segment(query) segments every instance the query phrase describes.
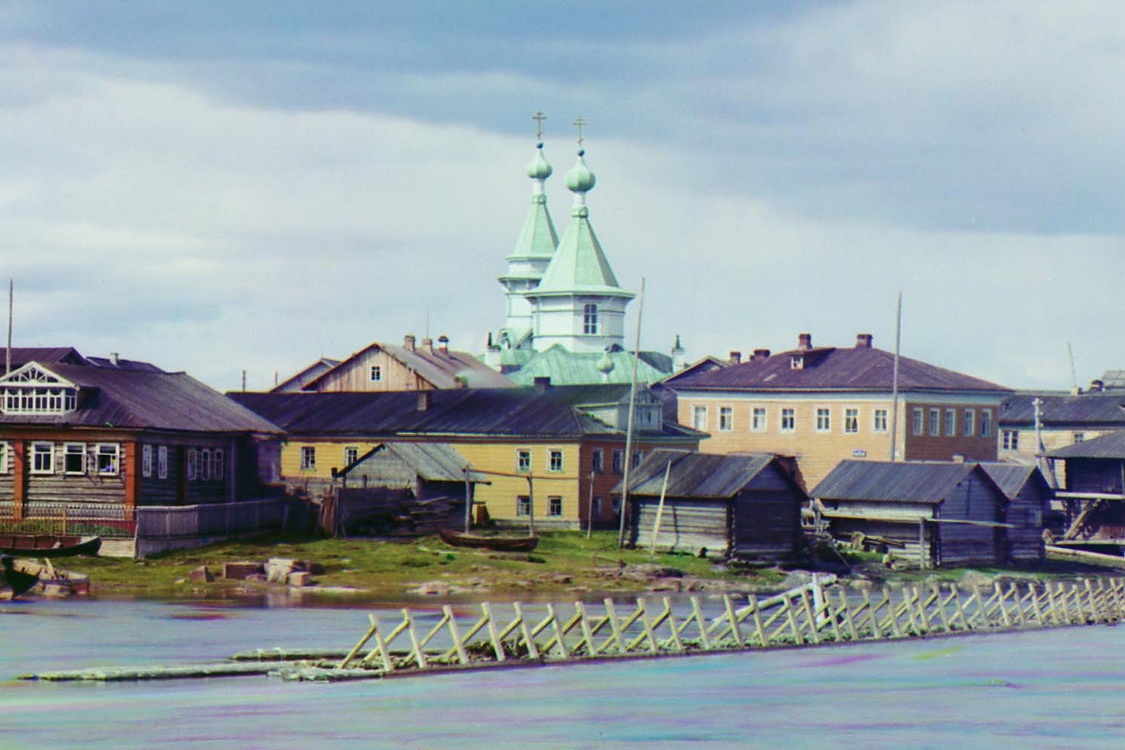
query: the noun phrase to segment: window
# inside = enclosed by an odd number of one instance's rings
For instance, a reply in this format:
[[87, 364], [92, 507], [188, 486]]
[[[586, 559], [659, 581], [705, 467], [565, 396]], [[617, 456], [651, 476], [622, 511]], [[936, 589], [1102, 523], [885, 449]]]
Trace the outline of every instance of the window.
[[989, 437], [992, 433], [992, 411], [988, 409], [982, 409], [980, 413], [980, 435], [983, 437]]
[[751, 415], [751, 430], [755, 432], [761, 432], [766, 430], [767, 426], [767, 412], [765, 407], [753, 407]]
[[912, 433], [915, 435], [922, 435], [924, 428], [924, 410], [920, 407], [914, 407], [912, 414]]
[[975, 433], [975, 410], [971, 409], [965, 409], [963, 413], [963, 434], [966, 436], [973, 436]]
[[600, 447], [592, 450], [591, 459], [591, 471], [598, 474], [602, 473], [604, 469], [603, 462], [603, 451]]
[[880, 433], [886, 433], [888, 430], [888, 410], [884, 408], [878, 408], [873, 411], [872, 424], [873, 432]]
[[928, 415], [929, 419], [928, 426], [929, 435], [935, 436], [940, 434], [940, 409], [936, 408], [930, 408]]
[[531, 502], [529, 496], [517, 495], [516, 515], [525, 517], [531, 515]]
[[694, 405], [692, 413], [692, 428], [698, 430], [707, 430], [707, 405]]
[[1085, 436], [1083, 432], [1074, 432], [1073, 435], [1073, 443], [1079, 443], [1085, 441]]
[[48, 442], [34, 442], [31, 447], [32, 459], [30, 472], [33, 474], [51, 474], [54, 472], [53, 459], [53, 444]]
[[381, 366], [377, 365], [370, 366], [369, 377], [371, 382], [381, 382]]
[[96, 462], [96, 470], [98, 475], [117, 475], [119, 472], [119, 466], [120, 448], [119, 444], [97, 444], [95, 458]]
[[603, 511], [603, 496], [594, 496], [593, 501], [592, 510], [591, 514], [593, 518], [600, 518]]
[[598, 309], [596, 304], [587, 304], [584, 306], [583, 329], [585, 335], [594, 335], [598, 334]]
[[728, 406], [724, 406], [719, 408], [719, 431], [731, 431], [733, 428], [733, 408]]
[[359, 447], [349, 446], [344, 448], [344, 466], [347, 467], [355, 463], [358, 459], [359, 455]]
[[831, 429], [831, 413], [829, 408], [825, 407], [818, 407], [816, 410], [816, 432], [829, 432]]
[[783, 432], [795, 432], [795, 408], [786, 407], [781, 409], [780, 416], [780, 430]]
[[153, 471], [154, 455], [153, 446], [145, 444], [142, 449], [142, 476], [147, 478], [152, 476]]
[[563, 452], [560, 450], [551, 450], [549, 453], [549, 471], [554, 472], [561, 472], [563, 469]]
[[200, 452], [200, 470], [198, 474], [199, 478], [203, 481], [209, 481], [211, 478], [212, 462], [210, 449], [202, 449]]
[[221, 449], [215, 449], [212, 453], [213, 466], [212, 471], [212, 479], [216, 480], [220, 480], [224, 479], [225, 473], [225, 452]]
[[0, 473], [8, 473], [10, 465], [9, 454], [9, 444], [6, 442], [0, 442]]
[[846, 408], [844, 415], [844, 432], [846, 433], [853, 434], [858, 433], [859, 419], [859, 408]]
[[520, 472], [529, 472], [531, 469], [531, 451], [526, 449], [519, 449], [517, 452], [517, 464], [516, 469]]
[[81, 475], [85, 473], [86, 465], [86, 459], [85, 444], [77, 443], [66, 443], [64, 448], [63, 473], [69, 475]]
[[301, 454], [300, 469], [306, 471], [311, 471], [316, 469], [316, 448], [313, 446], [301, 446]]
[[790, 369], [803, 369], [804, 363], [804, 356], [792, 356], [790, 360]]
[[1006, 450], [1018, 450], [1019, 434], [1019, 430], [1002, 430], [1002, 447]]
[[615, 474], [622, 474], [624, 465], [624, 454], [623, 450], [615, 449], [612, 456], [612, 472]]
[[946, 436], [956, 436], [956, 408], [946, 408], [944, 412], [944, 431]]
[[161, 479], [166, 479], [168, 475], [168, 450], [167, 446], [159, 446], [157, 450], [157, 476]]
[[563, 515], [562, 510], [562, 497], [558, 496], [548, 496], [548, 516], [556, 517], [560, 517]]
[[9, 414], [61, 414], [76, 409], [77, 390], [73, 385], [46, 371], [32, 365], [28, 365], [14, 372], [8, 377], [0, 396], [0, 409]]
[[[198, 475], [197, 471], [198, 453], [196, 449], [192, 448], [187, 451], [185, 463], [186, 473], [186, 480], [195, 480]], [[304, 457], [302, 454], [302, 468], [304, 468]]]
[[632, 463], [631, 468], [636, 468], [641, 462], [643, 458], [643, 453], [638, 450], [633, 453], [632, 459]]

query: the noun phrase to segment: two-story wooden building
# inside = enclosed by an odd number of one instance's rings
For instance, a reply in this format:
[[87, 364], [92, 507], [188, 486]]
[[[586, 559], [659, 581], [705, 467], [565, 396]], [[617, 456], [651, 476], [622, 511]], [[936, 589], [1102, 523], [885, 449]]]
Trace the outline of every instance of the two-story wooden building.
[[768, 350], [756, 350], [751, 359], [716, 370], [669, 381], [666, 386], [676, 393], [679, 422], [710, 434], [700, 449], [710, 453], [764, 452], [795, 457], [804, 486], [812, 487], [843, 459], [906, 460], [997, 460], [996, 416], [1001, 402], [1011, 391], [999, 385], [910, 358], [899, 356], [896, 381], [895, 354], [874, 348], [870, 334], [859, 334], [854, 347], [813, 347], [810, 334], [800, 334], [798, 348], [772, 356]]
[[[609, 525], [618, 517], [611, 496], [625, 468], [630, 385], [554, 386], [542, 382], [536, 387], [369, 393], [235, 393], [231, 398], [285, 429], [288, 435], [282, 449], [281, 474], [290, 487], [316, 496], [337, 482], [333, 475], [379, 444], [394, 442], [432, 443], [451, 446], [489, 483], [477, 485], [475, 503], [483, 503], [492, 519], [504, 523], [521, 523], [533, 514], [538, 523], [563, 528]], [[631, 460], [636, 464], [655, 447], [696, 450], [702, 435], [693, 430], [663, 421], [660, 400], [645, 387], [637, 391]]]
[[164, 371], [152, 364], [122, 359], [85, 357], [73, 349], [12, 349], [13, 370], [0, 378], [0, 517], [18, 521], [69, 513], [71, 518], [129, 523], [136, 507], [147, 505], [184, 505], [226, 502], [261, 497], [261, 485], [269, 481], [268, 444], [281, 436], [279, 428], [184, 373]]

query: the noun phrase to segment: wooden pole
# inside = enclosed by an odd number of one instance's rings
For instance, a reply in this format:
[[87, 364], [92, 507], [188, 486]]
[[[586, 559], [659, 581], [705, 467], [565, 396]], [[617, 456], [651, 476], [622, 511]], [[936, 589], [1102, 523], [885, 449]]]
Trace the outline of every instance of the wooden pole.
[[672, 460], [670, 457], [666, 465], [661, 492], [655, 518], [650, 547], [650, 555], [655, 553], [664, 507]]
[[632, 451], [639, 356], [640, 338], [645, 288], [645, 280], [642, 276], [638, 305], [637, 329], [635, 338], [633, 367], [630, 390], [626, 433], [625, 464], [623, 468], [622, 491], [618, 545], [619, 549], [624, 547], [626, 520], [628, 511], [629, 485], [630, 470], [632, 462]]
[[889, 460], [893, 462], [898, 458], [897, 446], [899, 401], [898, 391], [900, 347], [901, 339], [902, 297], [902, 293], [900, 289], [897, 294], [896, 309], [895, 342], [895, 348], [893, 360], [892, 383], [891, 442]]
[[465, 479], [465, 510], [464, 529], [465, 533], [469, 533], [471, 529], [471, 524], [473, 505], [473, 492], [472, 483], [470, 477], [470, 467], [466, 466], [462, 469]]

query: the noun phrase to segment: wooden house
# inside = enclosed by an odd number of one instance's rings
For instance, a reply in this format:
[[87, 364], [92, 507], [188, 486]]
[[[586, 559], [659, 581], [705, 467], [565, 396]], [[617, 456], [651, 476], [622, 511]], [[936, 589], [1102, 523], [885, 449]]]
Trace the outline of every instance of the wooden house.
[[920, 563], [922, 567], [945, 567], [974, 564], [996, 564], [1006, 561], [1007, 547], [1004, 534], [1006, 494], [979, 464], [951, 462], [878, 462], [846, 460], [841, 462], [812, 490], [813, 508], [828, 524], [829, 532], [837, 539], [852, 540], [859, 536], [879, 540], [895, 556]]
[[473, 468], [490, 479], [478, 487], [475, 502], [484, 505], [489, 516], [500, 523], [523, 524], [531, 520], [544, 527], [571, 528], [615, 525], [618, 515], [610, 495], [621, 480], [626, 460], [639, 464], [644, 455], [657, 448], [697, 449], [700, 433], [663, 421], [660, 400], [645, 387], [637, 391], [632, 456], [626, 459], [630, 385], [553, 386], [542, 382], [537, 387], [433, 390], [417, 392], [323, 393], [233, 393], [230, 397], [287, 430], [281, 461], [282, 478], [290, 488], [316, 496], [332, 489], [340, 470], [382, 443], [419, 443], [448, 445]]
[[667, 381], [666, 387], [676, 392], [679, 423], [709, 433], [700, 450], [713, 453], [764, 452], [795, 457], [803, 487], [814, 486], [843, 459], [929, 461], [963, 459], [996, 461], [997, 457], [996, 414], [1002, 400], [1010, 391], [1002, 386], [914, 359], [899, 356], [897, 389], [894, 382], [895, 354], [874, 347], [871, 334], [858, 334], [854, 347], [813, 347], [811, 334], [799, 334], [797, 349], [775, 354], [760, 348], [747, 360], [718, 369]]
[[1004, 529], [1006, 544], [1006, 559], [1021, 564], [1038, 563], [1045, 559], [1044, 529], [1050, 509], [1054, 491], [1041, 471], [1034, 465], [1004, 462], [981, 462], [981, 466], [1004, 492], [1008, 500], [1004, 520], [1010, 526]]
[[1056, 495], [1064, 504], [1067, 516], [1066, 532], [1062, 535], [1064, 540], [1087, 539], [1107, 541], [1125, 541], [1125, 429], [1050, 451], [1047, 457], [1065, 464], [1066, 485], [1057, 491]]
[[436, 348], [432, 339], [424, 337], [419, 347], [413, 335], [407, 335], [401, 346], [378, 342], [372, 343], [343, 360], [320, 360], [271, 389], [278, 393], [307, 391], [324, 392], [407, 391], [477, 387], [509, 387], [515, 384], [507, 378], [496, 372], [469, 353], [451, 350], [445, 337], [439, 338]]
[[280, 436], [281, 429], [184, 373], [166, 372], [151, 364], [123, 359], [84, 357], [72, 349], [12, 349], [13, 361], [24, 363], [0, 379], [0, 516], [17, 522], [69, 513], [70, 518], [126, 527], [132, 522], [134, 508], [149, 505], [188, 505], [229, 502], [262, 497], [262, 485], [272, 479], [268, 445]]
[[654, 541], [656, 549], [694, 553], [711, 552], [740, 558], [781, 559], [791, 556], [801, 542], [800, 510], [807, 498], [781, 460], [771, 455], [722, 455], [661, 451], [651, 452], [630, 477], [629, 504], [630, 509], [629, 538], [637, 547], [650, 548]]

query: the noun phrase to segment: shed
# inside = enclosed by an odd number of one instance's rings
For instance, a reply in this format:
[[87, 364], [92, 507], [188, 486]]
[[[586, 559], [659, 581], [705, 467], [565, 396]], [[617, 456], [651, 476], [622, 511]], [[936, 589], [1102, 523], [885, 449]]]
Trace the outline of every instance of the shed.
[[1047, 454], [1049, 458], [1065, 460], [1066, 487], [1056, 494], [1066, 503], [1068, 522], [1067, 539], [1081, 538], [1105, 540], [1125, 540], [1125, 431], [1115, 431], [1102, 436], [1053, 450]]
[[801, 542], [800, 509], [807, 498], [781, 460], [769, 454], [740, 454], [718, 455], [658, 450], [646, 457], [630, 477], [631, 540], [636, 546], [649, 547], [656, 538], [656, 547], [664, 550], [697, 553], [705, 550], [741, 558], [778, 559], [790, 556]]
[[1000, 563], [1005, 557], [1004, 517], [1008, 501], [1005, 493], [979, 464], [952, 462], [882, 462], [846, 460], [841, 462], [813, 489], [814, 507], [828, 522], [830, 534], [839, 539], [850, 539], [857, 533], [886, 540], [890, 548], [908, 559], [921, 561], [926, 567]]
[[1019, 563], [1040, 563], [1045, 557], [1043, 530], [1054, 492], [1040, 469], [1034, 465], [1004, 462], [981, 462], [981, 466], [1004, 492], [1008, 499], [1005, 521], [1012, 526], [1004, 530], [1007, 543], [1007, 556], [1011, 561]]

